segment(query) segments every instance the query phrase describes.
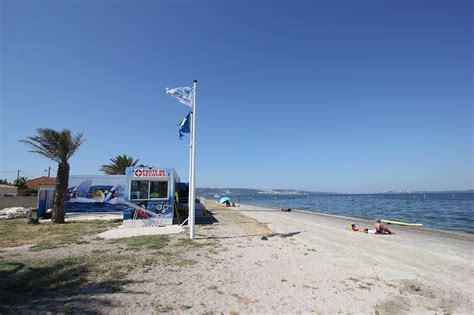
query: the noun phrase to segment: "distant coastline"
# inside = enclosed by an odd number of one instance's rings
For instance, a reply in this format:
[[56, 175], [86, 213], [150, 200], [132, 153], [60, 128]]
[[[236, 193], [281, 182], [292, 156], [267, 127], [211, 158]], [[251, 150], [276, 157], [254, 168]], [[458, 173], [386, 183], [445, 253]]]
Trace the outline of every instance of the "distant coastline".
[[397, 194], [414, 194], [459, 193], [474, 193], [474, 189], [462, 190], [453, 190], [431, 191], [422, 191], [424, 190], [411, 191], [395, 190], [375, 192], [352, 193], [350, 192], [331, 192], [309, 191], [289, 189], [260, 189], [238, 188], [197, 188], [197, 195], [250, 195], [257, 194], [280, 195], [354, 195]]

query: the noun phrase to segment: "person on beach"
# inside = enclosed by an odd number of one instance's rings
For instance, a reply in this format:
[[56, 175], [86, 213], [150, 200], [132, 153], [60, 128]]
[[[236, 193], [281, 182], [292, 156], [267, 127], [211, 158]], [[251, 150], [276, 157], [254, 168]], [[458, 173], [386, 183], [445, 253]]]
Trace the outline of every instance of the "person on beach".
[[376, 219], [374, 226], [375, 228], [375, 234], [395, 234], [392, 231], [382, 224], [380, 219]]

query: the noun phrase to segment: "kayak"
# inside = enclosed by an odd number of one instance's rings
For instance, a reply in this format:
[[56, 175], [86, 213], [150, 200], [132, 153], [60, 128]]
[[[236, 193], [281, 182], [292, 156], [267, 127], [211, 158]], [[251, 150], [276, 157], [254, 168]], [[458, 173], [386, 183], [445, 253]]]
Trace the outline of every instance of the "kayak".
[[405, 226], [420, 227], [424, 225], [420, 223], [409, 223], [398, 221], [386, 220], [382, 219], [381, 222], [389, 224], [392, 224]]

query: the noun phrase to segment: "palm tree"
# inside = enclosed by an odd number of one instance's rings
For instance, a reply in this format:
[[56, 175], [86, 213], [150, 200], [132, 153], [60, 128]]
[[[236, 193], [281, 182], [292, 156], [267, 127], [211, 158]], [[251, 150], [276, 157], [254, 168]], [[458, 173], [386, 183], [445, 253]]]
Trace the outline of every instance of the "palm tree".
[[73, 136], [70, 130], [66, 129], [59, 131], [47, 128], [39, 128], [36, 135], [20, 141], [28, 145], [32, 148], [29, 152], [35, 152], [57, 162], [58, 166], [56, 179], [57, 181], [53, 199], [52, 220], [53, 223], [64, 223], [65, 211], [70, 167], [69, 166], [68, 161], [74, 154], [84, 141], [82, 132], [74, 136]]
[[26, 183], [28, 180], [28, 178], [26, 177], [18, 177], [18, 179], [15, 179], [14, 184], [17, 187], [21, 189], [25, 189], [26, 187]]
[[[134, 160], [134, 158], [130, 156], [128, 156], [124, 154], [125, 155], [120, 155], [109, 160], [113, 163], [107, 164], [102, 166], [100, 170], [101, 171], [108, 175], [124, 175], [125, 173], [125, 169], [130, 166], [137, 166], [138, 161], [140, 160], [138, 159]], [[138, 165], [139, 166], [144, 166], [142, 165]]]

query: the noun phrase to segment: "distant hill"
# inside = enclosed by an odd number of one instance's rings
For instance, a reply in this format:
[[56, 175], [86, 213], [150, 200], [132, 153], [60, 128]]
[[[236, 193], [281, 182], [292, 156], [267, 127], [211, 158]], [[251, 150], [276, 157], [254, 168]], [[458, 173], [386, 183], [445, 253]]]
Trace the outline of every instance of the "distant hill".
[[197, 188], [196, 193], [201, 196], [230, 195], [299, 195], [311, 195], [332, 194], [345, 195], [352, 194], [350, 195], [363, 194], [416, 194], [439, 193], [474, 193], [474, 189], [466, 190], [433, 191], [406, 191], [396, 190], [380, 192], [360, 193], [345, 193], [323, 192], [315, 192], [298, 190], [288, 189], [258, 189], [236, 188]]
[[468, 190], [456, 190], [436, 191], [409, 191], [395, 190], [383, 192], [378, 192], [378, 194], [418, 194], [437, 193], [474, 193], [474, 190], [472, 189]]
[[273, 195], [299, 195], [322, 194], [329, 194], [325, 192], [311, 192], [298, 190], [286, 189], [257, 189], [235, 188], [197, 188], [196, 190], [197, 194], [202, 196], [227, 195], [254, 195], [258, 194]]

